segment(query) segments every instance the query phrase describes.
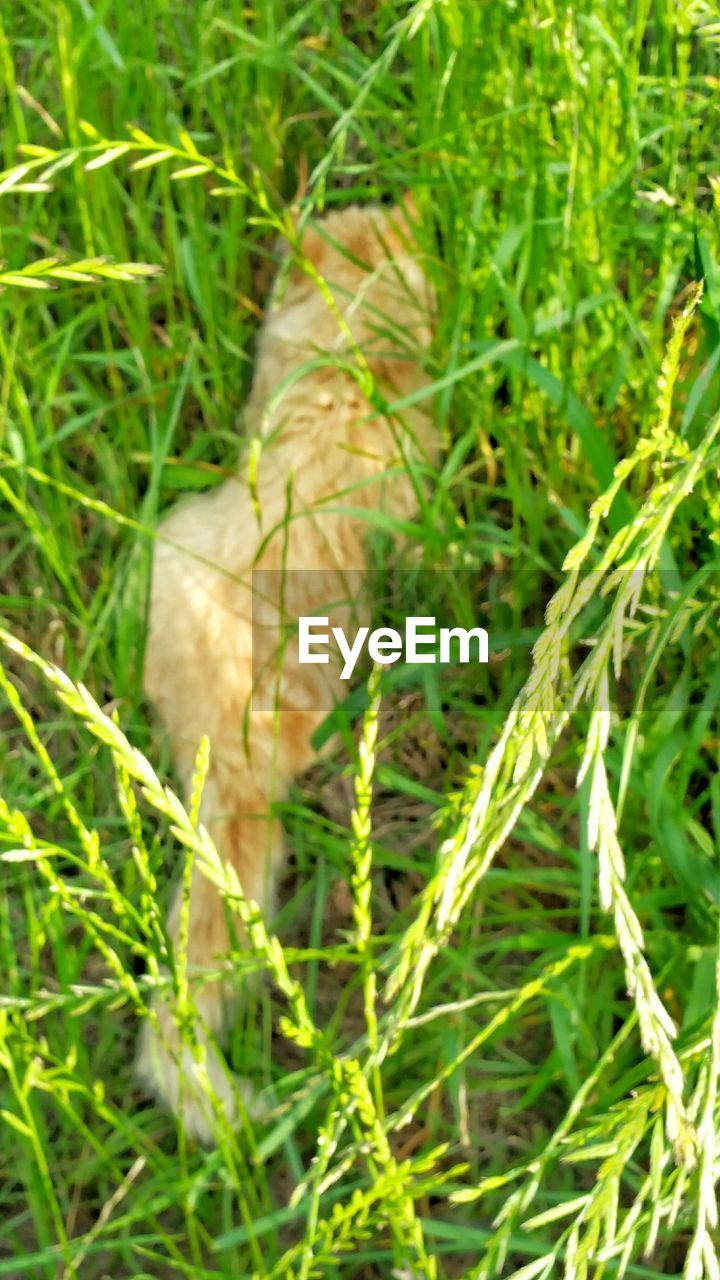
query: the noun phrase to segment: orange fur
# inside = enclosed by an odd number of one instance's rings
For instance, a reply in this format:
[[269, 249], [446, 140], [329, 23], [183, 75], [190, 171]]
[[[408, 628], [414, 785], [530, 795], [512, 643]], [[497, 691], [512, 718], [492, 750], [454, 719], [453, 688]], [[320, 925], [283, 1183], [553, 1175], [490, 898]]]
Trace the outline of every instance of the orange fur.
[[[251, 570], [324, 570], [289, 579], [288, 613], [328, 612], [329, 602], [348, 598], [347, 572], [365, 568], [364, 520], [341, 509], [377, 507], [406, 519], [415, 508], [415, 493], [399, 450], [433, 456], [435, 435], [423, 401], [390, 421], [373, 411], [355, 376], [329, 362], [318, 363], [318, 353], [356, 363], [355, 344], [388, 403], [423, 387], [422, 357], [430, 341], [431, 290], [417, 260], [409, 218], [415, 212], [408, 203], [390, 212], [349, 207], [303, 233], [302, 253], [330, 290], [332, 301], [309, 272], [294, 264], [276, 284], [259, 340], [256, 373], [247, 409], [249, 431], [263, 440], [257, 475], [261, 527], [243, 471], [214, 491], [182, 503], [161, 523], [155, 556], [145, 677], [146, 690], [168, 727], [175, 762], [186, 791], [190, 786], [197, 747], [202, 735], [209, 736], [212, 756], [200, 813], [222, 855], [234, 865], [246, 895], [270, 911], [274, 875], [282, 856], [281, 834], [270, 808], [313, 757], [311, 735], [344, 690], [333, 667], [300, 666], [287, 654], [280, 674], [270, 661], [264, 695], [283, 677], [280, 715], [250, 709], [253, 691]], [[211, 1141], [212, 1123], [207, 1100], [193, 1079], [192, 1059], [180, 1061], [178, 1032], [168, 1003], [157, 1003], [160, 1034], [146, 1021], [140, 1043], [138, 1073], [174, 1109], [182, 1098], [187, 1129], [202, 1141]], [[224, 906], [208, 880], [195, 872], [191, 888], [188, 965], [206, 966], [230, 947]], [[195, 999], [201, 1020], [214, 1035], [223, 1029], [223, 984], [202, 982], [196, 971]], [[213, 1053], [202, 1024], [198, 1031], [208, 1050], [207, 1067], [213, 1084], [232, 1119], [236, 1098], [226, 1069]], [[272, 593], [256, 613], [267, 621], [262, 657], [272, 658], [277, 644], [278, 601]], [[348, 623], [351, 604], [331, 608], [332, 619]], [[169, 920], [170, 937], [177, 938], [179, 907], [177, 896]]]

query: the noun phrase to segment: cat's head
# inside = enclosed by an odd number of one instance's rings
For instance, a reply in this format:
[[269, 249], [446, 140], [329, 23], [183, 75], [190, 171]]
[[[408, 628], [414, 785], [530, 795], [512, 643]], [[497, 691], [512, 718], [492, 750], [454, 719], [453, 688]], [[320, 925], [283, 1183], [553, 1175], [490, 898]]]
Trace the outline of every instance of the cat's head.
[[[431, 342], [434, 295], [420, 260], [422, 256], [414, 234], [417, 215], [411, 196], [392, 208], [348, 206], [306, 226], [300, 234], [297, 254], [288, 272], [280, 275], [267, 318], [270, 329], [283, 339], [327, 350], [346, 350], [350, 344], [338, 320], [339, 313], [370, 366], [397, 383], [402, 362], [419, 361]], [[333, 299], [329, 306], [326, 290]]]

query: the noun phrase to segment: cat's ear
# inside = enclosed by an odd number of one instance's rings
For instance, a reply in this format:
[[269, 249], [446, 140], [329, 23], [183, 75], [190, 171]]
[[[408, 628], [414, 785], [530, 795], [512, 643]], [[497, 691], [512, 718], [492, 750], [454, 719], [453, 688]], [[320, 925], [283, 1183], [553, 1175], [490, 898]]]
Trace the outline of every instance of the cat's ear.
[[411, 189], [407, 189], [398, 203], [398, 209], [405, 211], [411, 223], [417, 222], [419, 217], [419, 212], [414, 191]]
[[326, 238], [312, 227], [308, 227], [301, 236], [301, 252], [319, 273], [321, 271], [330, 251], [330, 247]]
[[396, 204], [389, 212], [389, 222], [405, 247], [411, 247], [415, 244], [417, 227], [420, 220], [419, 211], [413, 190], [407, 190]]
[[[310, 261], [317, 271], [320, 271], [329, 251], [327, 240], [312, 225], [308, 225], [307, 214], [303, 215], [299, 204], [294, 203], [286, 208], [283, 214], [286, 230], [278, 239], [278, 243], [284, 256], [294, 257], [297, 253]], [[307, 280], [310, 288], [312, 282]]]
[[299, 247], [304, 256], [319, 270], [322, 262], [327, 254], [327, 246], [325, 240], [312, 226], [308, 226], [307, 210], [303, 213], [302, 203], [306, 194], [308, 183], [308, 168], [306, 156], [302, 153], [298, 168], [298, 184], [295, 196], [284, 212], [284, 218], [286, 229], [284, 236], [286, 252], [289, 245]]
[[411, 227], [415, 226], [419, 220], [419, 212], [414, 192], [410, 189], [407, 189], [390, 212], [390, 216], [392, 220], [402, 226], [403, 225]]

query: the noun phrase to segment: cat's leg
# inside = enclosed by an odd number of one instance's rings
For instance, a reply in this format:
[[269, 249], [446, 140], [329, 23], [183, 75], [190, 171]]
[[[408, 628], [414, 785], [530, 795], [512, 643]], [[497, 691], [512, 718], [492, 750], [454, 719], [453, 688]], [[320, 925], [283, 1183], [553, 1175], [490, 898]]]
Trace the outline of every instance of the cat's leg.
[[[236, 983], [222, 971], [230, 967], [232, 951], [245, 944], [240, 918], [198, 864], [192, 869], [186, 929], [182, 929], [183, 899], [182, 884], [178, 885], [168, 919], [168, 937], [175, 950], [184, 931], [187, 941], [185, 956], [174, 956], [187, 966], [189, 1006], [184, 1027], [173, 991], [155, 997], [141, 1033], [136, 1068], [141, 1081], [175, 1113], [182, 1109], [186, 1133], [205, 1144], [212, 1143], [215, 1108], [211, 1096], [218, 1100], [230, 1124], [236, 1118], [238, 1097], [253, 1110], [250, 1086], [233, 1080], [217, 1045], [229, 1010], [237, 996]], [[268, 815], [267, 799], [251, 789], [248, 799], [242, 802], [242, 791], [228, 792], [209, 777], [203, 799], [203, 815], [221, 856], [232, 866], [246, 899], [256, 901], [265, 914], [271, 909], [274, 875], [282, 856], [282, 839], [279, 823]]]

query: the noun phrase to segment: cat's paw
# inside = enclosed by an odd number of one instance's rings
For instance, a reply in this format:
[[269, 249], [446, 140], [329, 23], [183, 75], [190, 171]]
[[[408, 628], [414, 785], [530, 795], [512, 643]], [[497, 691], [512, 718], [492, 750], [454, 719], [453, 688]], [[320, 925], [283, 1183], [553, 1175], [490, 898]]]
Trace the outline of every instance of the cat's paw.
[[177, 1026], [165, 1007], [158, 1009], [158, 1027], [147, 1019], [142, 1027], [135, 1066], [136, 1076], [147, 1090], [152, 1093], [176, 1116], [181, 1115], [186, 1135], [207, 1148], [216, 1144], [218, 1125], [235, 1126], [240, 1109], [254, 1119], [261, 1114], [262, 1108], [249, 1083], [232, 1075], [216, 1047], [199, 1027], [195, 1029], [200, 1052], [197, 1056], [190, 1046], [181, 1042]]

